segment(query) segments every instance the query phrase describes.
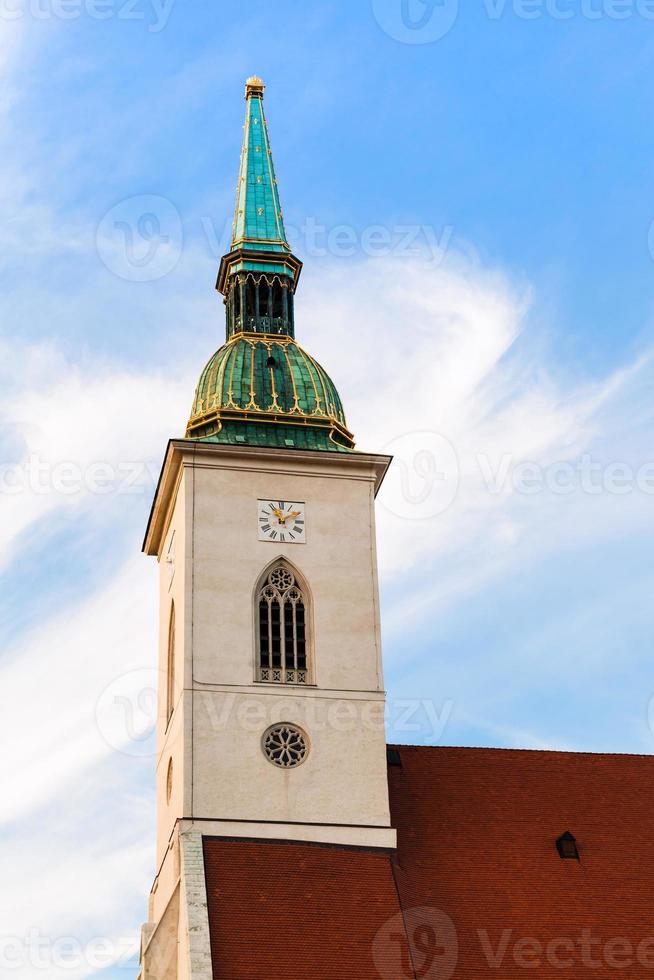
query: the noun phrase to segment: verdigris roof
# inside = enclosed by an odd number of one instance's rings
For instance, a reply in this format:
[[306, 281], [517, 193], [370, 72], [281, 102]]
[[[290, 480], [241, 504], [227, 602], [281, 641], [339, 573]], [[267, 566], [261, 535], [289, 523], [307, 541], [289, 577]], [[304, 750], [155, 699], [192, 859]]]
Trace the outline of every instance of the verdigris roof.
[[340, 396], [326, 371], [291, 338], [285, 335], [241, 334], [232, 338], [214, 354], [202, 372], [196, 391], [186, 437], [222, 442], [348, 451], [355, 445], [348, 430]]
[[264, 82], [255, 75], [246, 81], [246, 112], [231, 249], [221, 260], [216, 289], [225, 297], [227, 342], [213, 355], [200, 376], [186, 433], [188, 439], [271, 447], [292, 447], [346, 452], [354, 449], [354, 440], [347, 428], [339, 393], [325, 370], [295, 342], [294, 297], [302, 264], [292, 253], [287, 241], [263, 106]]
[[232, 250], [245, 246], [264, 251], [291, 253], [286, 238], [282, 212], [263, 104], [263, 82], [254, 76], [246, 82], [247, 104], [243, 143], [237, 188], [237, 198], [233, 225]]

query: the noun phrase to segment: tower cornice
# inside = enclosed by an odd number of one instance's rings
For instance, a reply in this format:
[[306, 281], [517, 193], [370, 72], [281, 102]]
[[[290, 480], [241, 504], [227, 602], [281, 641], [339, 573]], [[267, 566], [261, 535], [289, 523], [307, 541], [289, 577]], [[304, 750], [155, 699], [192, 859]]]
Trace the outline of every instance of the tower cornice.
[[176, 490], [185, 467], [217, 468], [246, 471], [261, 471], [276, 474], [362, 480], [371, 483], [376, 497], [392, 460], [392, 456], [355, 452], [344, 454], [296, 449], [265, 448], [256, 446], [239, 446], [188, 439], [169, 440], [150, 514], [142, 549], [149, 556], [159, 555], [165, 535]]

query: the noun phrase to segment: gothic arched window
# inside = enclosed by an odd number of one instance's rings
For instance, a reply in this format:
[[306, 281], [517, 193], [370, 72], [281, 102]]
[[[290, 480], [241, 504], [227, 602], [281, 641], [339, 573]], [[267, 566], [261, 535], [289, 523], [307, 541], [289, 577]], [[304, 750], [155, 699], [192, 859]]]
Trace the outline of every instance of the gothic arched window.
[[171, 608], [168, 637], [167, 666], [167, 681], [166, 722], [169, 722], [173, 712], [174, 706], [175, 668], [175, 606], [173, 601]]
[[310, 684], [310, 667], [308, 647], [308, 595], [299, 582], [297, 576], [286, 562], [280, 561], [266, 573], [257, 591], [257, 680], [272, 683]]

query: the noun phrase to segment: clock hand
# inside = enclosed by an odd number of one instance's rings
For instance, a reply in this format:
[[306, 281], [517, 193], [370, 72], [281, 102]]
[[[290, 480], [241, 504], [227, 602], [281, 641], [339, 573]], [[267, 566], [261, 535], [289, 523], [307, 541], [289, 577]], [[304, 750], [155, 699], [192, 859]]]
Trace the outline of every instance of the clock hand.
[[277, 517], [279, 524], [283, 527], [285, 527], [287, 518], [279, 507], [275, 507], [273, 510], [273, 514]]

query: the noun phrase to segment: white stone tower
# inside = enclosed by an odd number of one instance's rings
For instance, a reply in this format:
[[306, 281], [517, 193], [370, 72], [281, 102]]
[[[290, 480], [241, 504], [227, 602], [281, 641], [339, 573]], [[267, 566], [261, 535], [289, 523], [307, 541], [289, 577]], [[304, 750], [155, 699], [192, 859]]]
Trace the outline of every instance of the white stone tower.
[[142, 946], [142, 979], [212, 978], [202, 856], [202, 836], [307, 841], [382, 848], [395, 846], [389, 814], [383, 717], [384, 705], [373, 500], [391, 460], [355, 451], [337, 391], [329, 376], [295, 341], [293, 299], [301, 267], [287, 245], [263, 109], [263, 83], [251, 78], [246, 85], [247, 112], [232, 247], [222, 261], [218, 281], [227, 310], [227, 340], [201, 374], [186, 437], [169, 444], [145, 539], [144, 552], [157, 557], [160, 571], [160, 686], [157, 751], [157, 869]]

